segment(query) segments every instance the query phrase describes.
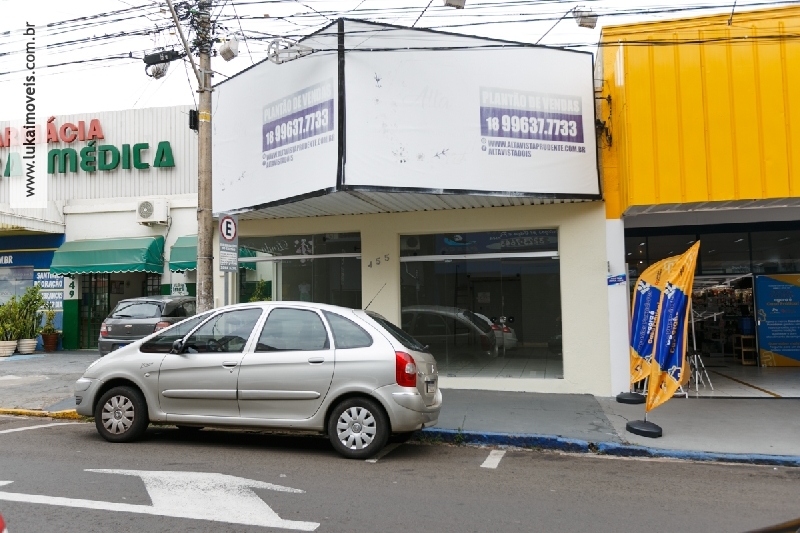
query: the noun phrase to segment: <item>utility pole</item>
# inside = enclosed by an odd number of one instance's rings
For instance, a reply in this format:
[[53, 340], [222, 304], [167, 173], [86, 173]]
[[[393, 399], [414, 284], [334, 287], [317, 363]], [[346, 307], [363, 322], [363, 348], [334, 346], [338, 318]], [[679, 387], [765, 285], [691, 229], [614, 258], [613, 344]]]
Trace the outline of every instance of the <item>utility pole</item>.
[[198, 225], [197, 274], [197, 311], [202, 312], [212, 309], [214, 305], [213, 272], [213, 253], [212, 248], [214, 227], [212, 213], [212, 136], [211, 121], [212, 99], [210, 49], [211, 45], [210, 0], [198, 0], [198, 46], [199, 50], [200, 74], [203, 78], [200, 90], [198, 116], [198, 207], [197, 215]]
[[199, 104], [198, 115], [198, 198], [197, 217], [198, 225], [196, 309], [198, 313], [212, 309], [214, 305], [213, 274], [213, 236], [214, 228], [212, 212], [212, 145], [211, 112], [212, 95], [210, 58], [212, 39], [212, 30], [210, 18], [211, 0], [197, 0], [197, 9], [194, 15], [196, 38], [193, 44], [199, 53], [199, 69], [195, 63], [192, 51], [186, 40], [171, 0], [166, 0], [175, 24], [198, 81]]

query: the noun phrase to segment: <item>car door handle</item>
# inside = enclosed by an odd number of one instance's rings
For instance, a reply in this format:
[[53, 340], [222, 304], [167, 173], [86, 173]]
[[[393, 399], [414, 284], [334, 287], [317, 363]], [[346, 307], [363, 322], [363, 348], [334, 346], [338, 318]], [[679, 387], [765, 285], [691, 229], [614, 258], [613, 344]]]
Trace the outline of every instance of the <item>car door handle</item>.
[[238, 362], [234, 361], [226, 361], [228, 362], [223, 362], [222, 365], [225, 368], [229, 369], [234, 367], [238, 365]]
[[308, 362], [311, 364], [320, 364], [324, 362], [325, 358], [321, 356], [317, 356], [319, 357], [312, 357], [308, 358]]

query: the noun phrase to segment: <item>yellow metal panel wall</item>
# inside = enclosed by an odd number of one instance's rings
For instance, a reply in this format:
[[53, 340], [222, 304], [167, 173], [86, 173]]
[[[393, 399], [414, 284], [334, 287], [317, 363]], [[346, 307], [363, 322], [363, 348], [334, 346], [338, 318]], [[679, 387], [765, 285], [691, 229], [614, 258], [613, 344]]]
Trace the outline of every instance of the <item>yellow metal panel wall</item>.
[[613, 143], [600, 143], [608, 218], [618, 218], [629, 206], [696, 202], [779, 198], [800, 195], [800, 50], [800, 7], [736, 13], [730, 26], [727, 15], [604, 28], [599, 60], [603, 65], [601, 120], [605, 120]]

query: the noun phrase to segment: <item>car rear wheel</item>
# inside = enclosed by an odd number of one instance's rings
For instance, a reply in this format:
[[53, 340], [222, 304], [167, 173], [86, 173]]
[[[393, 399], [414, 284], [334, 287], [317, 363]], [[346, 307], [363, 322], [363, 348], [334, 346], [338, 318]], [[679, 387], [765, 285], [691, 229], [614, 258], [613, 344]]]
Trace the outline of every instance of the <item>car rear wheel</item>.
[[120, 386], [109, 390], [101, 397], [95, 408], [95, 419], [96, 427], [101, 436], [110, 442], [131, 442], [142, 436], [149, 423], [146, 401], [140, 392], [132, 387]]
[[389, 426], [387, 418], [382, 408], [374, 401], [367, 398], [351, 398], [341, 402], [331, 411], [331, 415], [328, 421], [328, 434], [335, 450], [346, 458], [357, 459], [366, 459], [378, 453], [385, 445], [389, 437]]

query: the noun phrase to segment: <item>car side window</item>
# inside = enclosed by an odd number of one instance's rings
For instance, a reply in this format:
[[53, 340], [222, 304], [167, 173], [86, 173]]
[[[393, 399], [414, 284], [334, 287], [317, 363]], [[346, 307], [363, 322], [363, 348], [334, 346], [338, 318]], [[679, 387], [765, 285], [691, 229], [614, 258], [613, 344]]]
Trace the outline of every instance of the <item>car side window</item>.
[[327, 332], [321, 319], [316, 312], [302, 309], [276, 308], [271, 311], [263, 328], [255, 352], [288, 351], [304, 351], [329, 349], [330, 345]]
[[372, 337], [361, 327], [352, 321], [340, 315], [326, 311], [322, 312], [328, 320], [330, 326], [333, 334], [336, 349], [346, 349], [361, 348], [371, 346], [373, 342]]
[[429, 313], [418, 313], [414, 327], [414, 334], [418, 336], [429, 336], [427, 335], [443, 336], [447, 336], [447, 330], [445, 322], [441, 316]]
[[239, 353], [243, 351], [252, 331], [263, 311], [259, 308], [241, 309], [222, 313], [212, 318], [195, 331], [186, 341], [185, 350], [190, 353], [222, 352], [233, 353]]
[[155, 336], [140, 346], [139, 351], [145, 353], [169, 353], [175, 340], [183, 339], [189, 332], [209, 316], [209, 313], [205, 313], [183, 321], [173, 327], [169, 328]]

